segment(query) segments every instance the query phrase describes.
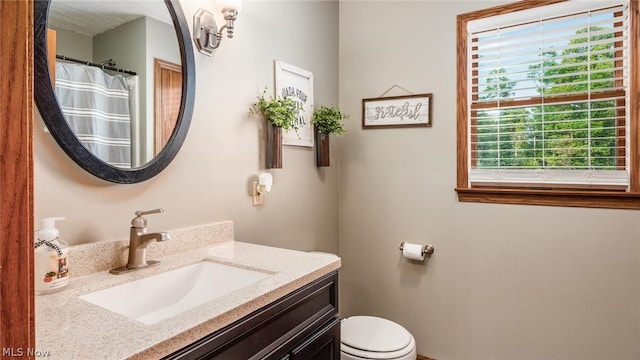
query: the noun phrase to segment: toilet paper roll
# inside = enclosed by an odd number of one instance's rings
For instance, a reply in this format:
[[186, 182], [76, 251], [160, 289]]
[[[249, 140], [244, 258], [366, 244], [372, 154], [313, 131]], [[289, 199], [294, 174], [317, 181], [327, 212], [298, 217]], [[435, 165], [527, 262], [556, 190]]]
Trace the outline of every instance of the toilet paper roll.
[[403, 255], [404, 257], [409, 259], [423, 261], [425, 256], [423, 255], [422, 250], [422, 245], [418, 244], [404, 243], [403, 248]]

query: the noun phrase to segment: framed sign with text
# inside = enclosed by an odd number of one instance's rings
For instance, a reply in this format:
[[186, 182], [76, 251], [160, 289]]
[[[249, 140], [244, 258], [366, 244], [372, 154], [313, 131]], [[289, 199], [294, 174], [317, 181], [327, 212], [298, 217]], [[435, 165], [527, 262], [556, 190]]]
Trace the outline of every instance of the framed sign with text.
[[288, 145], [313, 147], [314, 143], [314, 138], [313, 127], [311, 124], [311, 119], [313, 112], [313, 74], [308, 71], [283, 62], [275, 59], [275, 85], [276, 97], [289, 98], [294, 98], [298, 103], [300, 107], [300, 111], [297, 123], [298, 131], [291, 130], [283, 133], [283, 144]]
[[429, 127], [432, 125], [431, 116], [431, 102], [432, 94], [423, 94], [377, 98], [362, 99], [362, 129], [397, 127]]

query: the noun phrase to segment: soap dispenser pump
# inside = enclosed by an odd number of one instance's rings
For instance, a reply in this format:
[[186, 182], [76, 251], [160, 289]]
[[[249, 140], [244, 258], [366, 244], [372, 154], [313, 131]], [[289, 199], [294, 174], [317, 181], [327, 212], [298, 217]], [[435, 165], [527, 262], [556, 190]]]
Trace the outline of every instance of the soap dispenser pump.
[[69, 284], [69, 266], [68, 259], [69, 249], [68, 245], [59, 238], [59, 231], [55, 226], [55, 221], [66, 219], [62, 217], [50, 217], [42, 219], [42, 228], [36, 232], [35, 247], [35, 259], [34, 257], [35, 269], [34, 277], [35, 285], [35, 291], [38, 295], [50, 293], [60, 290]]

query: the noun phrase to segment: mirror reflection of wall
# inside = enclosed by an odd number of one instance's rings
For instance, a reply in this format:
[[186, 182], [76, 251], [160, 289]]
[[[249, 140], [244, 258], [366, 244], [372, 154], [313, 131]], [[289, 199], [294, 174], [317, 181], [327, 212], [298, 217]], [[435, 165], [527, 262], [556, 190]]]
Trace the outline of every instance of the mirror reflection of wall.
[[[135, 168], [143, 166], [153, 159], [157, 153], [155, 139], [156, 125], [154, 121], [156, 106], [154, 92], [156, 81], [154, 74], [154, 64], [158, 59], [175, 65], [180, 70], [180, 51], [173, 25], [148, 16], [139, 16], [133, 20], [97, 34], [87, 31], [83, 33], [62, 28], [65, 24], [51, 21], [48, 26], [56, 31], [56, 54], [99, 64], [103, 63], [117, 68], [135, 72], [136, 76], [129, 75], [99, 68], [89, 69], [86, 65], [76, 64], [58, 59], [56, 67], [65, 62], [67, 67], [74, 67], [104, 73], [92, 75], [91, 80], [94, 84], [85, 88], [95, 87], [94, 77], [106, 77], [101, 83], [119, 83], [109, 94], [119, 94], [121, 85], [129, 90], [127, 102], [129, 115], [125, 119], [121, 110], [114, 110], [114, 115], [105, 115], [104, 112], [113, 112], [94, 108], [90, 111], [99, 124], [87, 125], [87, 111], [79, 117], [79, 111], [65, 111], [65, 116], [71, 127], [77, 129], [76, 135], [92, 153], [111, 165], [122, 168]], [[56, 80], [56, 93], [61, 104], [67, 98]], [[56, 77], [67, 76], [69, 71], [56, 72]], [[55, 13], [56, 0], [50, 9]], [[127, 156], [118, 155], [125, 149]], [[123, 125], [127, 127], [127, 132], [122, 129]], [[177, 113], [172, 115], [177, 119]], [[165, 6], [161, 3], [155, 5]]]

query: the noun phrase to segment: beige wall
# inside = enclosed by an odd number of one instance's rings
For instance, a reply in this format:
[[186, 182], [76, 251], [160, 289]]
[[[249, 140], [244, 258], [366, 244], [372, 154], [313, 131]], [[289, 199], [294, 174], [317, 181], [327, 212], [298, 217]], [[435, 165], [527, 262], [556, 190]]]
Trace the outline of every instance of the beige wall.
[[[235, 221], [237, 240], [305, 250], [317, 249], [335, 252], [339, 249], [344, 262], [341, 272], [341, 311], [343, 315], [368, 314], [386, 317], [405, 325], [416, 337], [420, 354], [442, 359], [640, 359], [640, 217], [636, 211], [599, 210], [457, 203], [455, 191], [455, 15], [498, 3], [462, 1], [383, 2], [345, 1], [337, 2], [315, 1], [247, 1], [237, 23], [235, 39], [225, 39], [212, 59], [196, 53], [197, 93], [193, 122], [184, 146], [172, 164], [160, 176], [138, 185], [115, 185], [96, 179], [76, 166], [42, 130], [42, 120], [36, 121], [36, 220], [48, 216], [66, 216], [59, 229], [71, 244], [125, 237], [134, 210], [164, 207], [167, 213], [149, 218], [150, 230], [160, 230], [230, 219]], [[261, 155], [263, 132], [257, 121], [246, 116], [247, 109], [264, 86], [272, 86], [274, 58], [313, 71], [316, 103], [337, 103], [352, 116], [346, 135], [333, 143], [331, 168], [316, 169], [311, 149], [285, 146], [284, 169], [273, 170], [275, 184], [262, 209], [250, 206], [248, 183], [264, 168]], [[433, 128], [426, 129], [360, 130], [361, 98], [377, 97], [395, 84], [416, 93], [433, 92]], [[432, 243], [437, 250], [426, 264], [411, 264], [399, 257], [398, 245], [402, 240]], [[181, 1], [190, 27], [193, 14], [200, 6], [211, 8], [209, 1]], [[388, 95], [404, 94], [396, 89]]]
[[59, 29], [54, 29], [56, 32], [56, 40], [57, 54], [79, 59], [87, 59], [93, 61], [93, 45], [92, 38], [88, 36], [79, 34], [71, 31]]
[[[627, 211], [458, 203], [454, 189], [456, 182], [455, 134], [456, 78], [455, 15], [499, 3], [468, 1], [340, 1], [340, 106], [354, 117], [341, 141], [340, 198], [340, 254], [344, 260], [341, 275], [341, 310], [343, 315], [368, 314], [386, 317], [404, 325], [417, 337], [418, 353], [439, 359], [640, 359], [640, 232], [638, 211]], [[415, 93], [433, 93], [433, 128], [360, 130], [361, 98], [377, 97], [396, 84]], [[426, 264], [411, 264], [401, 258], [398, 246], [402, 240], [434, 244], [436, 251]], [[389, 95], [400, 95], [404, 92], [395, 90]]]
[[[338, 73], [337, 28], [326, 24], [338, 24], [338, 3], [333, 1], [313, 2], [280, 2], [246, 1], [237, 21], [234, 39], [225, 39], [212, 58], [195, 53], [196, 71], [196, 99], [192, 124], [183, 148], [165, 171], [151, 180], [136, 185], [116, 185], [98, 179], [82, 170], [65, 155], [49, 135], [43, 131], [43, 121], [38, 117], [35, 126], [35, 209], [36, 220], [49, 216], [66, 216], [67, 220], [59, 224], [62, 237], [72, 244], [126, 237], [134, 211], [163, 207], [166, 213], [149, 217], [149, 230], [163, 230], [222, 220], [234, 220], [237, 240], [304, 250], [316, 249], [337, 252], [338, 226], [337, 182], [338, 178], [337, 148], [332, 149], [334, 165], [325, 169], [317, 169], [312, 148], [284, 147], [284, 169], [273, 170], [274, 186], [263, 207], [252, 207], [248, 184], [264, 170], [262, 122], [247, 116], [249, 106], [266, 85], [273, 91], [273, 60], [278, 59], [313, 72], [315, 83], [315, 103], [337, 103]], [[181, 1], [187, 22], [192, 27], [193, 15], [201, 6], [214, 11], [211, 1]]]

